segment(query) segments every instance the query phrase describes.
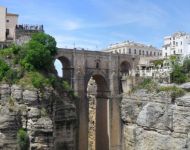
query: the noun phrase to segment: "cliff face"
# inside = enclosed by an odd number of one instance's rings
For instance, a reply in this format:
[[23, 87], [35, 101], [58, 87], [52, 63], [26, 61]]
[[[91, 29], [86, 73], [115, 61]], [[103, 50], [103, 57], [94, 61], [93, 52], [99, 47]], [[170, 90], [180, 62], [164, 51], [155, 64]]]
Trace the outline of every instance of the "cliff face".
[[47, 89], [42, 92], [36, 89], [24, 89], [17, 85], [10, 86], [6, 84], [1, 84], [0, 87], [0, 149], [13, 150], [18, 147], [17, 140], [17, 134], [19, 129], [22, 128], [26, 129], [27, 133], [29, 136], [30, 149], [35, 150], [43, 149], [50, 150], [54, 149], [61, 150], [66, 149], [64, 150], [76, 149], [76, 129], [77, 121], [76, 108], [74, 103], [71, 99], [67, 94], [67, 92], [63, 92], [61, 95], [52, 89]]
[[158, 149], [167, 150], [190, 150], [190, 94], [186, 94], [185, 96], [175, 99], [177, 100], [173, 100], [165, 93], [149, 93], [144, 90], [140, 90], [130, 95], [124, 95], [121, 104], [121, 116], [123, 123], [123, 130], [122, 134], [123, 138], [123, 150], [154, 150]]

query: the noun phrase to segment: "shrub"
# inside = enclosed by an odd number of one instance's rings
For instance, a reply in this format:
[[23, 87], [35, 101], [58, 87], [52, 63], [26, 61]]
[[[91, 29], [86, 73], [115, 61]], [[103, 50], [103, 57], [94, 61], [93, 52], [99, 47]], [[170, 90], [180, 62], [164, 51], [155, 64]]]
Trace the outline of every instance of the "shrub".
[[149, 91], [153, 91], [157, 88], [157, 84], [151, 79], [149, 78], [144, 79], [140, 84], [138, 84], [135, 88], [134, 86], [133, 91], [137, 89], [147, 89]]
[[67, 91], [71, 91], [72, 90], [68, 82], [66, 81], [62, 81], [62, 83], [63, 89]]
[[19, 147], [20, 150], [28, 150], [29, 148], [29, 137], [26, 131], [22, 128], [18, 130], [17, 135], [17, 143]]
[[27, 86], [31, 86], [31, 85], [36, 88], [41, 89], [42, 89], [47, 86], [50, 86], [50, 82], [49, 82], [48, 78], [47, 78], [42, 74], [38, 72], [27, 72], [29, 73], [25, 73], [24, 77], [21, 79], [20, 79], [18, 83], [25, 87]]
[[183, 62], [183, 69], [185, 73], [189, 73], [190, 71], [190, 59], [186, 58]]
[[175, 65], [174, 65], [173, 69], [171, 75], [170, 73], [171, 81], [174, 83], [178, 83], [176, 84], [184, 83], [187, 79], [187, 77], [185, 73], [184, 72], [183, 67], [177, 64]]
[[154, 61], [153, 62], [153, 63], [156, 67], [161, 66], [163, 66], [163, 60], [156, 60]]
[[10, 84], [15, 83], [19, 78], [16, 70], [9, 69], [5, 74], [5, 78], [4, 76], [3, 80]]
[[32, 72], [31, 74], [30, 72], [31, 82], [32, 80], [32, 85], [37, 88], [41, 88], [40, 89], [44, 88], [44, 87], [49, 85], [49, 82], [47, 78], [46, 78], [41, 74], [36, 72]]
[[0, 59], [0, 81], [4, 78], [8, 70], [9, 72], [10, 68], [4, 61]]
[[0, 52], [0, 57], [4, 59], [12, 59], [13, 63], [14, 64], [18, 64], [19, 61], [21, 57], [21, 53], [23, 55], [23, 51], [21, 52], [22, 49], [23, 48], [14, 44], [12, 45], [8, 48], [2, 49]]
[[185, 93], [185, 91], [181, 88], [175, 87], [177, 86], [161, 86], [158, 88], [158, 92], [164, 91], [170, 93], [172, 99], [176, 99], [175, 98], [183, 96]]

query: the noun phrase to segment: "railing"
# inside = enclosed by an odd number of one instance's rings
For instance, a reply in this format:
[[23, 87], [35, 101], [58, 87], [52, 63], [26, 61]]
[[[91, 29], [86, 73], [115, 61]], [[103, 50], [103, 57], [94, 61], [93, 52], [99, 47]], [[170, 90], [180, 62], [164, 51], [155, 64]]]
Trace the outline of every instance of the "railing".
[[28, 31], [26, 30], [30, 31], [28, 30], [39, 31], [43, 31], [43, 25], [31, 25], [25, 24], [23, 25], [16, 25], [16, 29], [19, 30], [23, 30]]

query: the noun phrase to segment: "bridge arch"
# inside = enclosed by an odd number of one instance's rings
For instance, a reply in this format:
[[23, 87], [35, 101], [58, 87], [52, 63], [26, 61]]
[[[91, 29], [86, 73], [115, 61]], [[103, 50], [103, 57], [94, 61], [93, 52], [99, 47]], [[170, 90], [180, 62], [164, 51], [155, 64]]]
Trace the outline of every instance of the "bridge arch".
[[98, 95], [96, 96], [101, 96], [102, 93], [104, 97], [108, 97], [109, 95], [109, 84], [108, 77], [106, 77], [106, 74], [102, 71], [98, 71], [100, 70], [96, 71], [96, 70], [91, 72], [90, 72], [87, 74], [86, 75], [85, 80], [87, 81], [85, 87], [86, 90], [88, 86], [88, 84], [90, 79], [93, 78], [93, 81], [94, 79], [97, 85], [97, 93]]
[[[97, 104], [99, 115], [97, 112], [97, 122], [102, 122], [97, 124], [97, 135], [101, 141], [98, 142], [98, 137], [96, 142], [96, 150], [112, 150], [121, 149], [121, 137], [120, 102], [120, 98], [116, 95], [120, 94], [120, 88], [122, 77], [126, 77], [132, 69], [136, 68], [140, 59], [139, 57], [130, 55], [117, 54], [105, 52], [84, 50], [70, 49], [64, 49], [59, 49], [56, 58], [59, 58], [63, 56], [64, 60], [61, 61], [65, 63], [69, 61], [68, 65], [63, 65], [63, 71], [64, 73], [64, 69], [71, 70], [70, 74], [71, 74], [70, 78], [71, 84], [74, 90], [78, 94], [79, 100], [77, 102], [77, 106], [79, 118], [79, 127], [77, 131], [77, 136], [76, 147], [78, 147], [78, 150], [88, 150], [88, 109], [89, 111], [87, 92], [88, 92], [87, 88], [88, 82], [92, 76], [98, 85], [97, 92], [95, 97], [98, 103]], [[64, 68], [64, 66], [68, 66], [70, 67]], [[64, 57], [68, 58], [66, 61]], [[101, 108], [101, 103], [103, 103]], [[106, 119], [101, 119], [101, 117]], [[107, 119], [108, 117], [110, 121]], [[104, 130], [100, 128], [104, 128]], [[106, 127], [103, 126], [106, 125]]]
[[[101, 73], [92, 73], [89, 77], [87, 85], [88, 105], [88, 111], [89, 115], [88, 120], [89, 120], [88, 127], [88, 140], [90, 140], [93, 136], [94, 133], [95, 143], [89, 143], [93, 141], [88, 141], [88, 145], [88, 149], [98, 150], [102, 149], [107, 150], [109, 150], [109, 117], [108, 113], [109, 109], [109, 98], [108, 100], [109, 94], [109, 84], [106, 80], [105, 76]], [[94, 94], [93, 96], [89, 97], [89, 91], [88, 92], [89, 86], [89, 82], [94, 83], [95, 83], [95, 86], [92, 87], [97, 90], [95, 91], [90, 91], [91, 92]], [[95, 116], [94, 116], [90, 113], [94, 113]], [[95, 130], [93, 134], [92, 131], [92, 130]], [[94, 122], [93, 123], [93, 124], [90, 123]], [[93, 103], [92, 101], [93, 99]], [[94, 144], [94, 148], [93, 146]]]
[[71, 84], [72, 81], [71, 80], [73, 75], [73, 71], [70, 60], [66, 57], [65, 56], [61, 56], [56, 59], [59, 60], [62, 65], [61, 72], [62, 70], [62, 78], [67, 81]]
[[131, 67], [131, 65], [128, 61], [124, 60], [126, 61], [122, 61], [120, 65], [120, 70], [121, 74], [129, 75], [128, 74], [130, 73]]

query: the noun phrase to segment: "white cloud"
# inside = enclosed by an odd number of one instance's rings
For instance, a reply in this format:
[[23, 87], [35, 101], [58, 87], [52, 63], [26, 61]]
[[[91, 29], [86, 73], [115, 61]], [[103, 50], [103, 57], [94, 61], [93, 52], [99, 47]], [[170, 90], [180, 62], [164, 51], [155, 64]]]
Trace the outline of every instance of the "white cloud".
[[75, 30], [80, 28], [81, 26], [79, 22], [71, 20], [66, 20], [62, 22], [64, 23], [63, 24], [61, 23], [62, 24], [64, 29], [67, 30]]

